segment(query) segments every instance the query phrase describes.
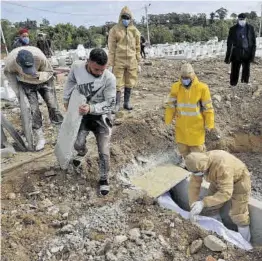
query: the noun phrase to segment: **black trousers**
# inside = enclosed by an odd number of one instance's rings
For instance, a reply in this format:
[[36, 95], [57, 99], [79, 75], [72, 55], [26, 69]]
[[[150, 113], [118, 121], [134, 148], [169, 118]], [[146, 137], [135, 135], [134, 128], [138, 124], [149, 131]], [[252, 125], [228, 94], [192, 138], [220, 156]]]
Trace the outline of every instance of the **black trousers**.
[[141, 46], [140, 53], [142, 58], [145, 59], [146, 57], [144, 47], [145, 49], [145, 46]]
[[58, 108], [55, 92], [54, 88], [49, 81], [47, 83], [39, 84], [38, 85], [21, 82], [20, 83], [28, 99], [31, 108], [32, 120], [32, 128], [34, 129], [38, 129], [42, 127], [42, 116], [41, 112], [39, 108], [39, 104], [37, 92], [41, 95], [46, 104], [48, 108], [49, 116], [51, 123], [56, 124], [61, 124], [63, 120], [63, 117], [61, 113]]
[[249, 82], [250, 72], [250, 61], [232, 61], [231, 64], [230, 84], [230, 85], [235, 86], [236, 86], [238, 82], [240, 69], [240, 68], [242, 64], [242, 69], [241, 82], [243, 83], [247, 83]]
[[86, 138], [90, 131], [94, 133], [97, 143], [99, 158], [100, 180], [107, 180], [110, 169], [110, 142], [112, 130], [112, 120], [106, 115], [102, 116], [102, 115], [96, 116], [98, 115], [85, 115], [82, 120], [76, 141], [74, 145], [75, 150], [78, 152], [78, 155], [84, 157], [87, 152], [86, 143]]

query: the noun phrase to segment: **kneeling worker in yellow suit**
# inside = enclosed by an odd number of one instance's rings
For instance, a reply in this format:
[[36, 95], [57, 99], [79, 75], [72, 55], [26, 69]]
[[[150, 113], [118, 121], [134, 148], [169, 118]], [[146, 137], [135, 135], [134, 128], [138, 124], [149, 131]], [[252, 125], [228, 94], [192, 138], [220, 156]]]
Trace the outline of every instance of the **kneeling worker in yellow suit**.
[[174, 118], [175, 120], [175, 133], [178, 150], [182, 157], [186, 156], [191, 152], [205, 152], [205, 132], [210, 131], [214, 129], [214, 112], [209, 89], [206, 84], [198, 80], [191, 64], [186, 63], [181, 66], [181, 76], [178, 82], [175, 82], [172, 86], [166, 105], [165, 116], [165, 123], [170, 124]]
[[[250, 227], [249, 229], [250, 220], [248, 207], [248, 203], [251, 191], [251, 187], [250, 174], [245, 164], [233, 155], [223, 150], [215, 150], [204, 153], [192, 152], [185, 159], [186, 168], [192, 172], [189, 185], [189, 203], [191, 208], [190, 217], [191, 221], [196, 221], [197, 217], [200, 213], [212, 213], [214, 218], [220, 217], [219, 210], [223, 205], [226, 202], [231, 199], [231, 208], [229, 214], [233, 222], [237, 225], [239, 233], [248, 241], [250, 241]], [[199, 197], [201, 185], [203, 178], [210, 183], [210, 185], [207, 196], [200, 200]]]

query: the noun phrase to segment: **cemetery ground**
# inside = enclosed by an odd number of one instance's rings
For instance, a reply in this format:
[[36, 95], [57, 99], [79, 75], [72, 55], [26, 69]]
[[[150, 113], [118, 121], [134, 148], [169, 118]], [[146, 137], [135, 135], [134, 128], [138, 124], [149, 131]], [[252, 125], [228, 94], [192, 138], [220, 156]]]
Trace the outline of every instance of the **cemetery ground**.
[[[128, 183], [129, 169], [125, 166], [144, 166], [156, 164], [170, 155], [175, 155], [174, 148], [173, 127], [163, 124], [164, 102], [172, 84], [178, 78], [181, 61], [169, 60], [152, 60], [152, 65], [143, 64], [138, 86], [133, 92], [132, 101], [135, 109], [130, 112], [121, 110], [116, 116], [111, 145], [111, 175], [110, 179], [111, 189], [109, 196], [103, 197], [97, 195], [98, 159], [95, 141], [93, 135], [88, 141], [88, 154], [86, 158], [85, 172], [81, 175], [60, 169], [52, 152], [54, 140], [52, 136], [55, 131], [49, 123], [45, 104], [41, 105], [41, 109], [44, 113], [44, 130], [48, 143], [44, 152], [34, 152], [18, 153], [8, 158], [2, 158], [2, 170], [28, 159], [33, 160], [3, 173], [2, 184], [2, 260], [8, 261], [15, 260], [23, 261], [40, 260], [98, 260], [118, 261], [131, 260], [148, 261], [219, 260], [223, 259], [227, 261], [242, 260], [262, 260], [262, 247], [256, 247], [251, 251], [246, 252], [235, 247], [228, 243], [217, 252], [213, 252], [203, 244], [204, 239], [209, 233], [200, 229], [173, 212], [160, 208], [155, 201], [140, 191], [132, 189]], [[229, 66], [224, 64], [222, 60], [215, 59], [192, 62], [199, 79], [209, 85], [215, 110], [216, 127], [221, 138], [207, 137], [207, 149], [224, 149], [233, 153], [246, 163], [252, 174], [252, 196], [261, 200], [262, 174], [262, 63], [252, 65], [251, 72], [252, 87], [242, 83], [233, 90], [229, 85]], [[19, 109], [2, 102], [2, 110], [5, 115], [21, 133]], [[63, 85], [61, 79], [56, 88], [61, 110], [63, 111], [62, 100]], [[149, 161], [153, 158], [154, 162]]]

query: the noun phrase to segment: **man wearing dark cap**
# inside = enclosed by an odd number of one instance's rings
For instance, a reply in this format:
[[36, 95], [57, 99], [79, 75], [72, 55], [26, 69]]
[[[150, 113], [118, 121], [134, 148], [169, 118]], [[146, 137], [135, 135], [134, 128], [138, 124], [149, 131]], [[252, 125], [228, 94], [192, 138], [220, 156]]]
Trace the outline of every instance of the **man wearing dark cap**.
[[225, 63], [229, 64], [231, 61], [231, 65], [230, 84], [232, 86], [236, 86], [238, 82], [240, 68], [242, 64], [242, 69], [241, 82], [249, 84], [250, 70], [250, 63], [254, 61], [256, 49], [256, 39], [255, 32], [253, 26], [246, 22], [246, 14], [242, 13], [238, 15], [237, 24], [230, 28], [227, 41], [227, 50], [225, 59]]
[[24, 92], [28, 99], [31, 108], [32, 120], [32, 126], [36, 139], [36, 145], [35, 150], [38, 151], [43, 149], [45, 144], [45, 140], [42, 128], [42, 115], [39, 106], [37, 92], [41, 95], [47, 106], [51, 123], [57, 126], [61, 124], [63, 120], [63, 116], [58, 109], [56, 98], [52, 83], [53, 79], [53, 70], [51, 65], [40, 49], [32, 46], [25, 47], [19, 47], [11, 51], [6, 58], [4, 72], [7, 77], [10, 84], [16, 93], [17, 97], [19, 97], [19, 93], [18, 88], [23, 88]]
[[24, 28], [21, 28], [18, 33], [19, 33], [19, 34], [18, 38], [16, 38], [13, 44], [13, 49], [19, 47], [24, 46], [28, 46], [29, 44], [29, 33], [28, 29]]

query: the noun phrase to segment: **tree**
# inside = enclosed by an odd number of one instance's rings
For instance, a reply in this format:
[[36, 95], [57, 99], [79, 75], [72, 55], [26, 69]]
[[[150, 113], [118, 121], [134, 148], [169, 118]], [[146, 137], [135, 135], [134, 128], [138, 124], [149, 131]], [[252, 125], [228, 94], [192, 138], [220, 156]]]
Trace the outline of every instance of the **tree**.
[[210, 23], [211, 25], [214, 21], [215, 17], [216, 14], [213, 12], [211, 12], [210, 15]]
[[236, 19], [237, 18], [237, 14], [236, 13], [232, 13], [230, 16], [231, 18]]
[[226, 17], [228, 12], [227, 9], [226, 9], [222, 7], [220, 8], [217, 10], [216, 10], [215, 14], [216, 12], [220, 20], [224, 20]]

